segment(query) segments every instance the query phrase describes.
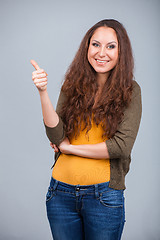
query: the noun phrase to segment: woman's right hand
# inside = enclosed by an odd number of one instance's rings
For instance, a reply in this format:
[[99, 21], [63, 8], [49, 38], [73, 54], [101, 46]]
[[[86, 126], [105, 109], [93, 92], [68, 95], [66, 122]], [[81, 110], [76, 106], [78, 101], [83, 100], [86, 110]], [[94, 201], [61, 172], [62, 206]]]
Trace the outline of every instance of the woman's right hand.
[[48, 74], [42, 69], [39, 67], [37, 63], [33, 60], [30, 61], [33, 66], [36, 70], [37, 71], [33, 71], [32, 74], [32, 79], [35, 85], [39, 91], [43, 91], [47, 89], [47, 80], [48, 82], [47, 78]]

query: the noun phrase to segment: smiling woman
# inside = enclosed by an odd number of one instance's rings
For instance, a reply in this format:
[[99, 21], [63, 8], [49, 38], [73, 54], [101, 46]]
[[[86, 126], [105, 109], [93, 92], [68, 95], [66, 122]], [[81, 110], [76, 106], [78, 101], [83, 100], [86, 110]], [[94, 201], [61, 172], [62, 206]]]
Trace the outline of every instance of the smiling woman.
[[47, 135], [55, 152], [55, 162], [53, 168], [52, 175], [46, 198], [47, 213], [52, 233], [54, 240], [66, 240], [70, 239], [83, 240], [120, 240], [125, 222], [124, 199], [125, 177], [129, 170], [131, 157], [130, 156], [131, 152], [139, 127], [141, 116], [141, 91], [139, 86], [133, 79], [133, 61], [131, 45], [126, 31], [122, 24], [115, 20], [111, 19], [107, 19], [99, 22], [89, 29], [82, 41], [77, 53], [66, 74], [57, 105], [56, 112], [54, 109], [49, 98], [47, 91], [47, 75], [45, 71], [39, 67], [35, 61], [30, 61], [37, 71], [33, 72], [32, 78], [39, 91], [41, 101], [43, 117]]
[[117, 38], [116, 33], [113, 28], [105, 27], [99, 27], [95, 32], [91, 38], [88, 50], [88, 60], [91, 65], [93, 68], [97, 73], [97, 80], [99, 84], [105, 83], [106, 79], [107, 77], [108, 79], [109, 71], [114, 68], [117, 62], [118, 58], [118, 42]]

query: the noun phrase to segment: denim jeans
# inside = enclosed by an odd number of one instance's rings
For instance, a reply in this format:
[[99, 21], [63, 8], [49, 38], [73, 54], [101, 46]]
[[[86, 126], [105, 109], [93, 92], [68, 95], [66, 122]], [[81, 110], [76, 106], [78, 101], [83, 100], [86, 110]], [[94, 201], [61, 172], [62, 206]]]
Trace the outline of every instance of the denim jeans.
[[51, 178], [50, 185], [46, 197], [46, 204], [47, 214], [52, 234], [54, 240], [120, 240], [121, 238], [125, 220], [124, 199], [124, 190], [115, 190], [109, 187], [109, 182], [102, 183], [93, 185], [72, 185], [61, 182]]

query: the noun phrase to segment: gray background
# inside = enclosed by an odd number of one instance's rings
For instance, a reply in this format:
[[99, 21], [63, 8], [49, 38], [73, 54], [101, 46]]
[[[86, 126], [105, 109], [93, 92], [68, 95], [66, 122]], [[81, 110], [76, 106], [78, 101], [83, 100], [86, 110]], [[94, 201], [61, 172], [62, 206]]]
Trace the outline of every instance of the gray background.
[[158, 105], [160, 84], [159, 79], [159, 58], [160, 54], [159, 41], [160, 37], [159, 24], [160, 1], [152, 0], [133, 0], [102, 0], [32, 1], [26, 1], [0, 0], [0, 7], [0, 83], [0, 109], [1, 113], [0, 122], [0, 166], [0, 240], [45, 240], [52, 240], [45, 210], [45, 197], [51, 174], [50, 167], [53, 161], [53, 152], [46, 137], [42, 119], [40, 100], [37, 90], [32, 82], [31, 75], [33, 68], [30, 63], [30, 59], [34, 59], [48, 72], [48, 91], [52, 102], [55, 108], [62, 80], [67, 68], [72, 60], [86, 31], [99, 20], [106, 18], [114, 18], [123, 23], [127, 30], [132, 44], [135, 60], [135, 78], [142, 88], [143, 114], [139, 133], [132, 154], [131, 170], [126, 178], [127, 188], [125, 192], [126, 200], [126, 223], [123, 235], [123, 240], [160, 240], [159, 175], [160, 162], [159, 157], [159, 126], [160, 118]]

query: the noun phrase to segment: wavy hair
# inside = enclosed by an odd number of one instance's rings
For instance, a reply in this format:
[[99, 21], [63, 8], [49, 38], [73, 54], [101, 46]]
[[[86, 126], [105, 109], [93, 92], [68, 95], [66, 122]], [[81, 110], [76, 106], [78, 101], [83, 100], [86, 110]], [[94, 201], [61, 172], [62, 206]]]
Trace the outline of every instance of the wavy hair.
[[[122, 120], [124, 109], [128, 106], [131, 99], [134, 61], [133, 60], [132, 50], [129, 38], [123, 25], [116, 20], [112, 19], [106, 19], [99, 22], [89, 29], [85, 35], [75, 56], [65, 75], [64, 82], [62, 86], [62, 90], [68, 98], [61, 109], [61, 116], [65, 126], [66, 135], [70, 138], [72, 136], [78, 136], [81, 130], [86, 129], [86, 134], [92, 127], [92, 118], [97, 125], [101, 124], [104, 131], [103, 137], [105, 138], [114, 136], [118, 126]], [[96, 79], [96, 72], [90, 64], [87, 57], [90, 40], [95, 31], [98, 27], [108, 27], [114, 29], [116, 33], [118, 41], [118, 60], [116, 65], [110, 72], [109, 76], [106, 80], [100, 97], [94, 108], [95, 97], [98, 89], [98, 83]], [[82, 128], [82, 122], [84, 123]]]

